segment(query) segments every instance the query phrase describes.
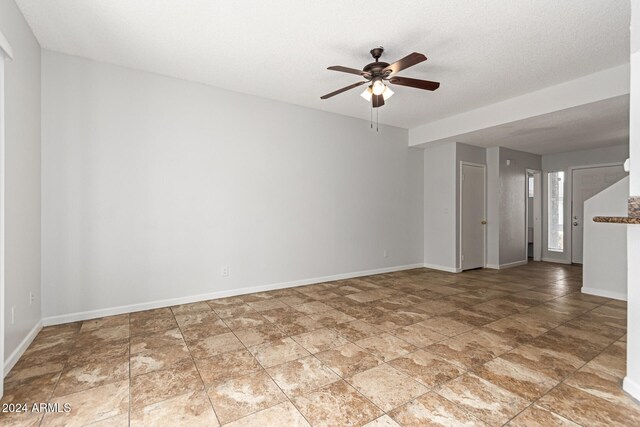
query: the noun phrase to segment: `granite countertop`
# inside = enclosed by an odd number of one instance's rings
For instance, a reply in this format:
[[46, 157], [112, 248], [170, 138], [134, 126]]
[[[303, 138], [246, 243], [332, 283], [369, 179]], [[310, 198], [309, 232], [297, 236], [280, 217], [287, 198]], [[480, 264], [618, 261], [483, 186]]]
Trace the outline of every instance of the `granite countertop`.
[[593, 218], [593, 222], [608, 223], [635, 224], [640, 224], [640, 196], [629, 197], [628, 204], [628, 217], [606, 216], [597, 216]]
[[595, 216], [593, 219], [594, 222], [607, 223], [612, 223], [633, 224], [640, 224], [640, 217], [621, 217], [599, 216]]

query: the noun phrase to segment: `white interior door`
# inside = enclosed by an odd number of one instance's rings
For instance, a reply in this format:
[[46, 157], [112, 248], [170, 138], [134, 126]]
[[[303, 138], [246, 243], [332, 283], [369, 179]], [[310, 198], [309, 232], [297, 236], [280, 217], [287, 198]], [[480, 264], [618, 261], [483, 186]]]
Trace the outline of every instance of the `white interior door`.
[[463, 163], [461, 166], [461, 223], [460, 227], [461, 237], [461, 269], [465, 270], [477, 268], [481, 268], [485, 266], [485, 230], [486, 226], [485, 215], [485, 166], [473, 165]]
[[626, 176], [627, 174], [623, 169], [622, 165], [617, 166], [610, 166], [574, 169], [572, 175], [572, 202], [571, 225], [571, 258], [573, 263], [583, 263], [583, 226], [585, 219], [583, 216], [584, 202]]

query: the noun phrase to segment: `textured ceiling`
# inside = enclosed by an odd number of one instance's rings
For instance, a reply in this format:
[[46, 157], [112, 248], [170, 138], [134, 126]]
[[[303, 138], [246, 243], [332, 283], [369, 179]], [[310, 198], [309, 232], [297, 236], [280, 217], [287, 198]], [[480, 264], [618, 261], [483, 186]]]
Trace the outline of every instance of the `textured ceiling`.
[[629, 96], [625, 95], [550, 113], [533, 117], [448, 138], [440, 141], [455, 141], [483, 147], [489, 147], [500, 146], [537, 154], [549, 154], [629, 143]]
[[322, 102], [321, 95], [357, 81], [359, 77], [325, 70], [328, 65], [341, 65], [360, 68], [370, 61], [369, 49], [380, 44], [386, 48], [384, 60], [391, 62], [413, 51], [425, 53], [430, 59], [399, 75], [441, 81], [442, 87], [434, 93], [395, 86], [396, 95], [380, 110], [380, 122], [408, 128], [627, 62], [629, 58], [629, 2], [625, 0], [406, 0], [394, 2], [375, 0], [280, 0], [266, 1], [220, 0], [17, 0], [42, 48], [203, 83], [219, 87], [369, 120], [369, 108], [356, 89]]

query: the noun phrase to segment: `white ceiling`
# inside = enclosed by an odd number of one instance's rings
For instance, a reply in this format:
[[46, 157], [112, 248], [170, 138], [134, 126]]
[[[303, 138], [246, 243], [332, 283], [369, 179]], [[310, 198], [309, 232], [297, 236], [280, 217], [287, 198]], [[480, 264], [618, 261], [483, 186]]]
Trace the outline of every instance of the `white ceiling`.
[[369, 108], [356, 89], [322, 102], [319, 96], [357, 81], [359, 77], [325, 70], [328, 65], [339, 65], [360, 68], [370, 61], [369, 49], [382, 44], [386, 49], [383, 59], [390, 63], [413, 51], [425, 53], [429, 60], [399, 74], [404, 76], [440, 81], [442, 87], [434, 93], [395, 86], [396, 94], [380, 111], [380, 122], [407, 128], [479, 107], [620, 64], [629, 61], [629, 2], [620, 0], [407, 0], [400, 1], [362, 0], [276, 0], [268, 1], [223, 0], [17, 0], [42, 47], [51, 50], [208, 84], [219, 87], [369, 120]]
[[489, 147], [500, 146], [542, 155], [629, 143], [629, 96], [625, 95], [525, 119], [456, 136], [437, 141], [438, 142], [455, 141], [483, 147]]

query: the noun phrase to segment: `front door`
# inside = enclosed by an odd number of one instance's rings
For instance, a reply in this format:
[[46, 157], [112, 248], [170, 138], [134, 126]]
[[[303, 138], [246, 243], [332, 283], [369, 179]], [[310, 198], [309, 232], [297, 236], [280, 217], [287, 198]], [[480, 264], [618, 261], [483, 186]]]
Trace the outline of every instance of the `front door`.
[[462, 270], [467, 270], [477, 268], [481, 268], [485, 266], [485, 175], [485, 167], [479, 165], [461, 164], [461, 236], [461, 266]]
[[572, 177], [572, 203], [571, 224], [572, 230], [571, 239], [572, 243], [571, 250], [573, 263], [583, 263], [583, 225], [585, 220], [591, 220], [583, 217], [584, 202], [626, 176], [627, 174], [621, 166], [611, 166], [584, 168], [573, 170]]

